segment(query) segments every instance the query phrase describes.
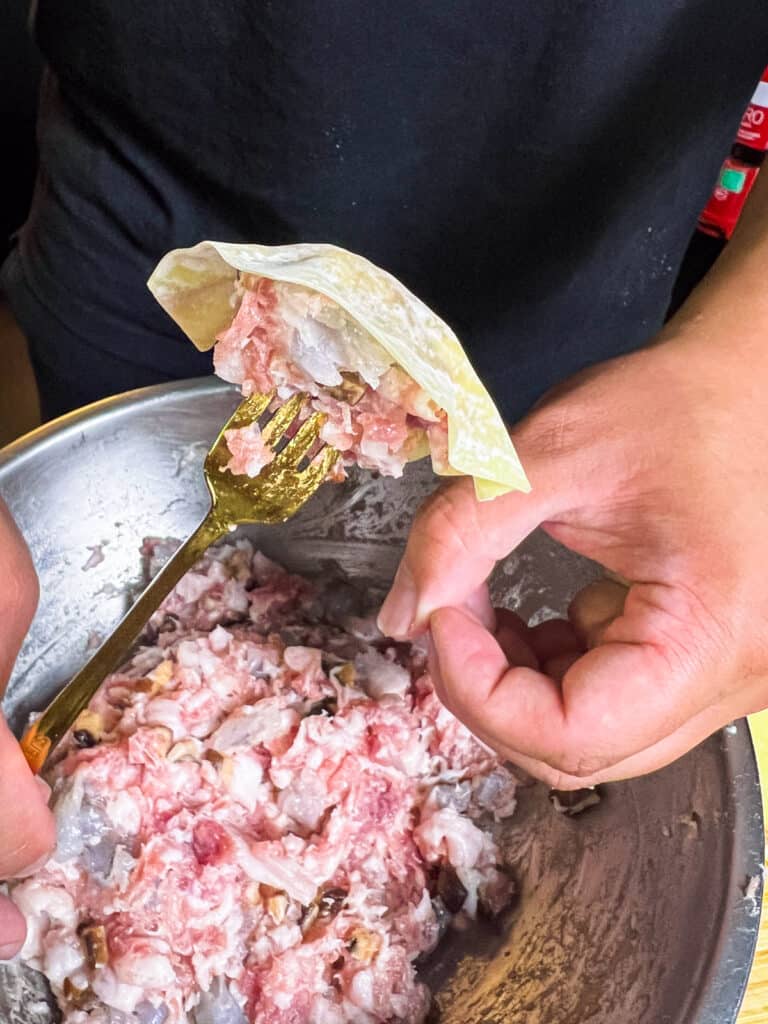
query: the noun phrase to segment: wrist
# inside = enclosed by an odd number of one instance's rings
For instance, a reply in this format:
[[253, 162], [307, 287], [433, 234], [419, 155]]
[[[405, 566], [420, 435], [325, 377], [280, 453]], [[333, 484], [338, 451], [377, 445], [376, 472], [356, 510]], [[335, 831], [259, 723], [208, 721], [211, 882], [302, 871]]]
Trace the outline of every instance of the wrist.
[[661, 333], [659, 341], [672, 341], [694, 349], [697, 355], [703, 357], [710, 354], [734, 363], [749, 361], [754, 374], [768, 359], [768, 289], [764, 286], [768, 267], [768, 173], [755, 186], [737, 231], [714, 266]]

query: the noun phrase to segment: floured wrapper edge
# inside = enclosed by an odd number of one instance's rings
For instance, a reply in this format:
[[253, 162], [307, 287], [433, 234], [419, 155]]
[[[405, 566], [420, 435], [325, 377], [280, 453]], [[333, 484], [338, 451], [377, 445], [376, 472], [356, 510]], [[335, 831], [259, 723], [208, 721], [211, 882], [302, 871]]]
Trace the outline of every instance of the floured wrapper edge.
[[201, 352], [213, 348], [217, 334], [229, 326], [238, 310], [237, 272], [303, 286], [334, 301], [384, 348], [396, 364], [403, 368], [448, 415], [448, 463], [455, 474], [473, 476], [477, 498], [485, 501], [514, 490], [530, 492], [530, 485], [500, 415], [452, 330], [393, 276], [362, 257], [334, 245], [305, 243], [281, 246], [204, 241], [191, 248], [171, 251], [162, 258], [147, 284], [155, 298]]

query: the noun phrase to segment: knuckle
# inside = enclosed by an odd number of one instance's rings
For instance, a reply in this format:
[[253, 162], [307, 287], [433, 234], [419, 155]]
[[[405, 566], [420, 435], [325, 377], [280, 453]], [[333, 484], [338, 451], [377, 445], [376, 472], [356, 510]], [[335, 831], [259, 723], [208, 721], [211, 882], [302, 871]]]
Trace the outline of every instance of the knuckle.
[[514, 523], [513, 507], [507, 504], [503, 496], [484, 506], [477, 499], [471, 477], [442, 486], [425, 503], [411, 528], [408, 546], [425, 572], [435, 575], [448, 566], [471, 566], [477, 582], [484, 580], [495, 563], [510, 551], [512, 544], [508, 536], [509, 525]]
[[522, 449], [537, 453], [547, 453], [550, 457], [561, 453], [565, 455], [580, 443], [582, 427], [579, 417], [570, 402], [553, 399], [551, 403], [543, 406], [531, 416], [521, 429], [515, 432], [515, 441]]
[[[521, 765], [527, 773], [545, 784], [550, 790], [560, 792], [569, 792], [581, 790], [596, 784], [598, 777], [591, 775], [582, 777], [571, 774], [547, 763], [524, 758]], [[520, 760], [515, 754], [508, 754], [510, 760], [514, 763]]]
[[586, 780], [590, 779], [609, 766], [609, 760], [592, 752], [588, 753], [577, 749], [573, 750], [566, 748], [549, 760], [550, 766], [565, 779], [571, 779], [570, 788], [584, 787]]
[[565, 776], [568, 776], [572, 778], [577, 777], [580, 765], [579, 759], [570, 754], [564, 752], [560, 752], [549, 759], [549, 763], [552, 769]]
[[474, 502], [468, 499], [466, 488], [460, 484], [453, 484], [440, 488], [428, 501], [414, 527], [413, 532], [420, 538], [441, 546], [457, 549], [461, 552], [468, 552], [467, 540], [477, 533], [477, 512]]

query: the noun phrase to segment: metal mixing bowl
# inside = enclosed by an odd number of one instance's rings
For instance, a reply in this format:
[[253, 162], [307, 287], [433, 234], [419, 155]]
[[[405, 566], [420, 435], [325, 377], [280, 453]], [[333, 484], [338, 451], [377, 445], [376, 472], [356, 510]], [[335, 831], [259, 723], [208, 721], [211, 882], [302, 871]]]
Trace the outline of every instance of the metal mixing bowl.
[[[753, 955], [759, 921], [760, 883], [756, 899], [744, 895], [748, 879], [761, 873], [763, 828], [756, 764], [745, 722], [714, 736], [676, 764], [649, 777], [607, 787], [599, 806], [572, 820], [555, 812], [542, 785], [526, 785], [508, 835], [520, 884], [520, 904], [507, 922], [452, 937], [425, 971], [436, 990], [443, 1021], [476, 1024], [730, 1024], [735, 1020]], [[0, 489], [29, 542], [42, 583], [41, 605], [9, 686], [5, 707], [16, 730], [86, 658], [88, 644], [115, 625], [139, 576], [139, 546], [146, 535], [185, 537], [202, 517], [208, 501], [200, 469], [206, 448], [238, 399], [232, 391], [210, 380], [149, 389], [99, 404], [38, 430], [0, 454]], [[412, 467], [402, 482], [359, 475], [344, 486], [325, 486], [299, 516], [286, 525], [254, 531], [259, 546], [292, 568], [309, 573], [340, 570], [367, 585], [374, 599], [393, 574], [413, 512], [435, 481], [424, 464]], [[595, 569], [536, 534], [500, 567], [493, 581], [498, 596], [527, 615], [545, 616], [560, 610]], [[0, 1021], [27, 1024], [37, 1019], [27, 985], [12, 966], [0, 981]], [[104, 561], [88, 569], [89, 559], [92, 545], [100, 545]]]

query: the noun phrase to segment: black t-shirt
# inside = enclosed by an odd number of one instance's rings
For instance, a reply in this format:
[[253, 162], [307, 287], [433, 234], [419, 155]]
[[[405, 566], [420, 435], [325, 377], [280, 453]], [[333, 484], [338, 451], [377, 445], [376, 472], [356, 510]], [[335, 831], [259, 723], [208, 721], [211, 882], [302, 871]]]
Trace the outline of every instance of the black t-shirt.
[[196, 353], [154, 303], [144, 283], [163, 252], [207, 238], [278, 243], [325, 240], [355, 250], [394, 273], [453, 326], [506, 417], [514, 420], [551, 385], [587, 364], [639, 347], [660, 327], [684, 248], [768, 56], [768, 12], [764, 0], [541, 0], [197, 0], [79, 0], [75, 3], [39, 0], [35, 33], [50, 70], [41, 107], [41, 173], [33, 209], [4, 272], [3, 283], [41, 365], [85, 379], [92, 364], [96, 390], [208, 371], [211, 357]]

